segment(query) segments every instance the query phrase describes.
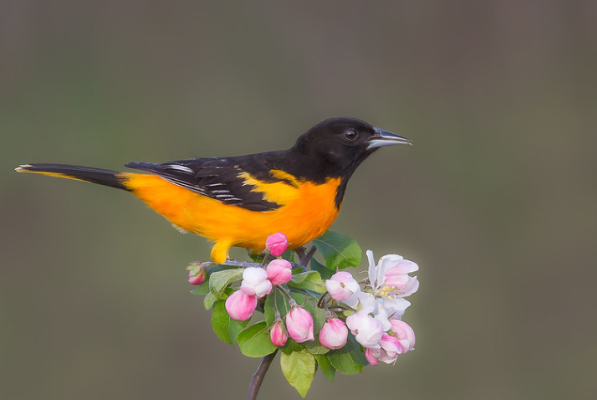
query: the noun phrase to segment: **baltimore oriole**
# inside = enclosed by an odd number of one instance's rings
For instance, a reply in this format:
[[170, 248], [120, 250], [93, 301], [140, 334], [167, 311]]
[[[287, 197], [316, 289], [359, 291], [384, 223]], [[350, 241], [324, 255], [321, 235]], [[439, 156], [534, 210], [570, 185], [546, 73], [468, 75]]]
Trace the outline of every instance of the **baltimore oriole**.
[[216, 263], [223, 263], [227, 259], [229, 249], [233, 246], [243, 247], [257, 253], [263, 250], [268, 235], [281, 231], [287, 236], [290, 250], [299, 247], [323, 234], [337, 217], [341, 207], [347, 183], [356, 168], [371, 154], [382, 146], [411, 143], [409, 139], [374, 127], [363, 121], [351, 118], [332, 118], [319, 123], [300, 136], [293, 147], [287, 150], [260, 153], [242, 156], [188, 159], [163, 163], [132, 162], [124, 166], [152, 173], [140, 174], [61, 164], [25, 164], [15, 169], [20, 172], [34, 173], [89, 182], [126, 190], [138, 197], [182, 232], [193, 232], [214, 242], [210, 257]]

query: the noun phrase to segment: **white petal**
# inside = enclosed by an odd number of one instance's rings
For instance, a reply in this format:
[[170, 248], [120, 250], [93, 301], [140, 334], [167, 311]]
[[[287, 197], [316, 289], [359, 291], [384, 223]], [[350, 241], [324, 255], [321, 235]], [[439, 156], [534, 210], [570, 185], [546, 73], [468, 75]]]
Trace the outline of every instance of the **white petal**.
[[378, 275], [379, 277], [383, 277], [388, 269], [389, 269], [396, 266], [399, 262], [403, 260], [403, 257], [399, 255], [394, 254], [390, 254], [388, 255], [384, 255], [380, 260], [378, 267]]
[[387, 312], [391, 317], [396, 319], [401, 317], [404, 313], [406, 309], [410, 306], [411, 303], [403, 298], [399, 298], [389, 299], [387, 298], [383, 300], [383, 304]]
[[344, 301], [343, 302], [350, 307], [356, 310], [360, 302], [361, 305], [361, 309], [374, 306], [375, 298], [372, 294], [359, 291]]
[[377, 287], [376, 274], [376, 265], [374, 260], [373, 253], [371, 250], [367, 250], [366, 254], [368, 259], [369, 264], [368, 273], [369, 280], [372, 287], [375, 288]]
[[411, 278], [406, 286], [402, 291], [403, 293], [400, 295], [404, 297], [409, 296], [417, 291], [419, 286], [419, 282], [417, 278], [418, 277], [415, 277]]

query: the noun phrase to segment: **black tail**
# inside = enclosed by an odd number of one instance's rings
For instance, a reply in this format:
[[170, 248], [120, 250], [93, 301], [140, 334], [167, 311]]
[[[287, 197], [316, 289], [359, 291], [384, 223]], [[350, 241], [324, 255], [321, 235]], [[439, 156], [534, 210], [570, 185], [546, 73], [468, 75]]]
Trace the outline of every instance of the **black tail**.
[[102, 169], [71, 165], [59, 164], [26, 164], [20, 166], [15, 169], [17, 172], [34, 173], [89, 182], [116, 188], [125, 190], [129, 189], [124, 185], [125, 179], [121, 172]]

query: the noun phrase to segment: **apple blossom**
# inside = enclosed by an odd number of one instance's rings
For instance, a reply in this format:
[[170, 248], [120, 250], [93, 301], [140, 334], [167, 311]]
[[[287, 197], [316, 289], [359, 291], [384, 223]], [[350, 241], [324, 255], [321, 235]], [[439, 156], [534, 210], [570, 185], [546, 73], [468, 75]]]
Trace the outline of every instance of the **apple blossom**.
[[291, 338], [300, 343], [307, 341], [314, 341], [313, 328], [313, 320], [311, 314], [304, 309], [298, 306], [291, 300], [291, 310], [286, 315], [286, 324], [288, 332]]
[[268, 273], [263, 268], [257, 267], [248, 267], [243, 272], [243, 280], [240, 289], [246, 294], [250, 296], [255, 296], [258, 298], [265, 296], [271, 292], [272, 288], [272, 284], [268, 278]]
[[368, 249], [367, 254], [369, 265], [368, 274], [371, 287], [370, 291], [366, 292], [361, 291], [356, 293], [343, 302], [355, 310], [359, 307], [372, 309], [372, 313], [383, 323], [385, 332], [390, 328], [389, 318], [401, 318], [410, 302], [403, 298], [415, 292], [418, 288], [419, 283], [416, 277], [411, 277], [406, 274], [419, 270], [417, 264], [408, 260], [404, 260], [402, 256], [391, 254], [382, 257], [376, 266], [372, 252]]
[[366, 348], [380, 348], [379, 341], [384, 333], [382, 322], [373, 318], [368, 314], [373, 310], [369, 309], [364, 309], [346, 318], [346, 324], [359, 343]]
[[339, 349], [343, 347], [346, 344], [348, 335], [348, 330], [345, 324], [340, 319], [336, 318], [330, 318], [325, 323], [320, 331], [319, 336], [319, 340], [322, 345], [332, 350]]
[[202, 263], [195, 263], [186, 268], [189, 272], [188, 282], [194, 285], [201, 285], [205, 281], [206, 277], [206, 267], [202, 266]]
[[270, 262], [267, 267], [267, 274], [269, 279], [273, 285], [282, 285], [287, 283], [291, 280], [292, 276], [292, 266], [290, 262], [286, 260], [282, 259], [277, 259]]
[[367, 348], [365, 351], [365, 356], [368, 361], [370, 365], [374, 366], [379, 364], [379, 362], [378, 358], [381, 353], [381, 349], [375, 349]]
[[273, 344], [277, 347], [283, 347], [286, 343], [288, 339], [288, 334], [281, 319], [277, 319], [275, 323], [272, 326], [270, 332], [270, 337]]
[[401, 346], [397, 338], [393, 336], [384, 333], [379, 342], [379, 348], [370, 348], [366, 349], [365, 356], [371, 365], [377, 365], [379, 361], [383, 362], [387, 364], [395, 364], [397, 357], [401, 352], [400, 351]]
[[225, 306], [226, 310], [232, 319], [239, 321], [246, 321], [251, 317], [255, 310], [257, 305], [257, 297], [255, 296], [248, 295], [242, 291], [238, 290], [233, 293], [226, 299]]
[[356, 293], [360, 291], [360, 287], [358, 283], [349, 272], [344, 271], [340, 271], [331, 276], [331, 278], [325, 282], [326, 288], [331, 297], [335, 300], [339, 301], [343, 301], [347, 299]]
[[408, 276], [409, 273], [418, 271], [418, 265], [411, 261], [403, 259], [401, 255], [392, 254], [381, 257], [378, 264], [375, 264], [372, 251], [368, 250], [367, 255], [369, 262], [369, 278], [375, 294], [379, 296], [391, 298], [408, 296], [413, 293], [418, 289], [418, 282], [416, 278]]
[[287, 250], [288, 244], [287, 237], [282, 233], [276, 233], [269, 236], [266, 241], [266, 248], [270, 254], [276, 257], [281, 255]]
[[390, 331], [398, 338], [401, 348], [400, 354], [414, 349], [415, 341], [415, 334], [413, 330], [406, 322], [400, 320], [396, 320], [392, 319], [394, 320], [390, 320], [392, 326]]

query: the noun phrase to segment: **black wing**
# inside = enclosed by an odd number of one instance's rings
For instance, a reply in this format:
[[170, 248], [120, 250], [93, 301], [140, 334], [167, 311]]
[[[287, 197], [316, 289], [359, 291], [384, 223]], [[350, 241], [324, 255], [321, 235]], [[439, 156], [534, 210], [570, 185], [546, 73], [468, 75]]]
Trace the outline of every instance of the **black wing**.
[[172, 183], [226, 204], [235, 205], [253, 211], [270, 211], [278, 208], [282, 205], [272, 202], [266, 201], [261, 193], [254, 191], [255, 186], [246, 183], [246, 180], [240, 175], [246, 172], [259, 181], [267, 182], [284, 181], [273, 176], [269, 173], [275, 167], [276, 159], [280, 159], [280, 152], [271, 152], [239, 157], [221, 158], [205, 158], [181, 160], [164, 163], [133, 162], [126, 164], [126, 167], [151, 172]]

